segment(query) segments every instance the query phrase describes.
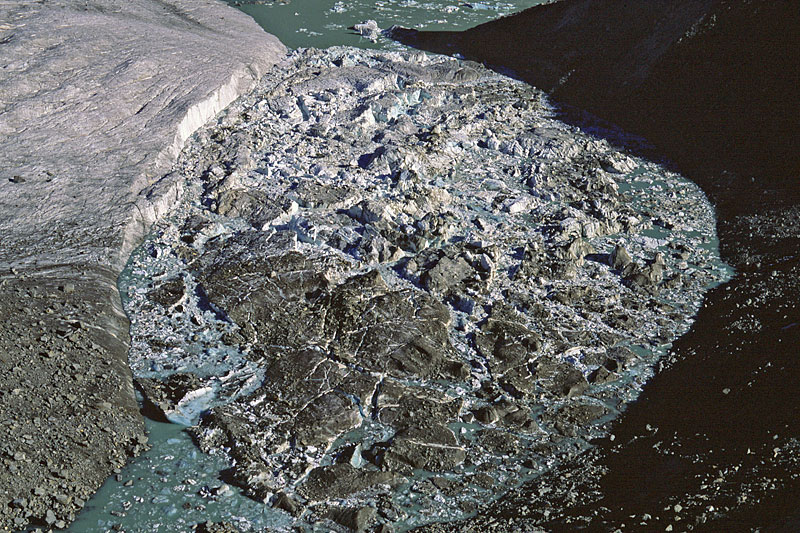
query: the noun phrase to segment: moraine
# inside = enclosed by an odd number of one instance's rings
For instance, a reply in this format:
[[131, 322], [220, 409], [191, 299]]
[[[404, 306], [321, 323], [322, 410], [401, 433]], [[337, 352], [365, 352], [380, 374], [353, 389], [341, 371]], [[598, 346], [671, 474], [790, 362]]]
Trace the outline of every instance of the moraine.
[[[171, 479], [169, 446], [192, 450], [186, 434], [172, 435], [140, 461], [163, 466], [162, 480], [147, 479], [144, 468], [133, 486], [114, 485], [106, 510], [125, 508], [102, 522], [148, 532], [173, 524], [225, 519], [224, 512], [205, 514], [217, 502], [226, 501], [238, 529], [344, 530], [361, 525], [391, 525], [395, 531], [470, 516], [482, 505], [584, 451], [637, 394], [672, 341], [687, 330], [706, 290], [729, 275], [718, 256], [713, 209], [697, 186], [654, 163], [639, 159], [556, 119], [556, 113], [540, 91], [467, 62], [417, 53], [336, 49], [298, 51], [189, 143], [169, 179], [184, 198], [133, 255], [119, 283], [132, 324], [131, 365], [151, 414], [186, 426], [199, 448]], [[156, 501], [135, 491], [160, 485], [170, 497]]]

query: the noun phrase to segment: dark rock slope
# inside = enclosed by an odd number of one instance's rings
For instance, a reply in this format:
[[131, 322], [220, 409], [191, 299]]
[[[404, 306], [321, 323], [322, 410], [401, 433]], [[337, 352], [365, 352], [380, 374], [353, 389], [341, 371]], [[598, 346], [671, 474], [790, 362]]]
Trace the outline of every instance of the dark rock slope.
[[730, 283], [711, 292], [692, 331], [675, 345], [672, 366], [658, 374], [615, 428], [617, 439], [578, 466], [569, 482], [558, 476], [538, 483], [557, 487], [546, 495], [533, 485], [484, 513], [464, 530], [515, 530], [538, 522], [555, 531], [573, 531], [579, 522], [591, 530], [613, 530], [625, 524], [649, 530], [796, 530], [799, 518], [796, 510], [798, 421], [796, 413], [800, 390], [791, 376], [797, 372], [798, 323], [800, 222], [797, 214], [800, 156], [797, 147], [799, 72], [798, 50], [800, 11], [793, 2], [738, 1], [624, 2], [593, 0], [563, 0], [457, 34], [394, 30], [395, 37], [423, 48], [467, 56], [516, 73], [520, 77], [551, 92], [561, 102], [590, 111], [648, 139], [706, 191], [717, 206], [722, 255], [738, 272]]
[[566, 0], [538, 7], [462, 32], [420, 32], [395, 28], [393, 36], [411, 45], [434, 51], [460, 54], [507, 71], [553, 94], [558, 101], [586, 109], [628, 131], [644, 135], [677, 162], [694, 164], [710, 171], [734, 170], [744, 174], [796, 176], [800, 163], [796, 132], [799, 119], [796, 103], [800, 94], [800, 70], [796, 53], [800, 40], [800, 10], [791, 2], [701, 0], [630, 2], [607, 0]]

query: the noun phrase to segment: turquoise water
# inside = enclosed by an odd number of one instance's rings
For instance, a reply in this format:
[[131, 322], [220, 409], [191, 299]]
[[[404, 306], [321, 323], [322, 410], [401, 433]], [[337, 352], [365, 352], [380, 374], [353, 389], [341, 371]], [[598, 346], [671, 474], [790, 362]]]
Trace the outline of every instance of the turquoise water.
[[347, 28], [368, 20], [374, 20], [382, 30], [395, 25], [432, 30], [462, 30], [544, 3], [544, 0], [524, 0], [510, 1], [484, 0], [480, 2], [408, 0], [351, 1], [333, 0], [293, 0], [287, 1], [259, 0], [255, 2], [228, 0], [229, 4], [252, 16], [266, 31], [275, 35], [290, 48], [310, 47], [323, 48], [338, 45], [343, 45], [367, 48], [398, 48], [402, 46], [385, 38], [380, 38], [375, 43]]
[[205, 454], [196, 447], [182, 426], [146, 420], [151, 450], [134, 459], [117, 475], [111, 477], [88, 503], [78, 518], [66, 531], [77, 533], [96, 533], [112, 531], [167, 533], [192, 531], [194, 524], [207, 521], [228, 521], [244, 531], [286, 531], [289, 526], [289, 515], [243, 496], [238, 488], [227, 485], [221, 478], [229, 465], [226, 460]]

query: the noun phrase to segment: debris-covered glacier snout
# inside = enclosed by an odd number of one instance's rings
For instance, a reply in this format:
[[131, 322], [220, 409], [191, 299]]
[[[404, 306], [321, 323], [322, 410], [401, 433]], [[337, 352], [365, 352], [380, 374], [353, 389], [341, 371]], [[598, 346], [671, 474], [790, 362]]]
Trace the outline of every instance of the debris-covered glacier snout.
[[[237, 369], [261, 380], [242, 393], [221, 389], [210, 410], [190, 431], [203, 451], [229, 456], [235, 479], [253, 496], [295, 513], [303, 524], [320, 520], [337, 528], [355, 516], [400, 527], [467, 516], [481, 505], [587, 447], [587, 439], [605, 433], [607, 422], [633, 398], [666, 345], [686, 330], [705, 287], [722, 276], [714, 248], [714, 214], [700, 190], [679, 176], [559, 121], [542, 92], [467, 62], [410, 53], [382, 53], [337, 48], [299, 51], [188, 147], [177, 170], [186, 176], [187, 198], [152, 236], [149, 245], [166, 251], [157, 258], [141, 251], [132, 264], [130, 309], [138, 342], [131, 361], [152, 392], [174, 372], [195, 374], [197, 390]], [[222, 352], [232, 365], [202, 366], [197, 361]], [[135, 288], [150, 272], [155, 289]], [[170, 370], [153, 371], [153, 361], [167, 362]], [[161, 347], [173, 338], [173, 352]]]

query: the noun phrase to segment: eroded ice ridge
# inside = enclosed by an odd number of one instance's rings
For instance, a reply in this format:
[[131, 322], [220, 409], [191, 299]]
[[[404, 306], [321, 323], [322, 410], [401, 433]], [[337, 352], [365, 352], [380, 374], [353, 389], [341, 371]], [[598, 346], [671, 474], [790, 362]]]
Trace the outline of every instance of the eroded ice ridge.
[[655, 164], [632, 157], [557, 120], [542, 92], [469, 63], [417, 53], [372, 52], [338, 48], [299, 51], [188, 145], [174, 175], [184, 182], [184, 200], [134, 255], [122, 283], [133, 334], [131, 365], [151, 405], [173, 420], [188, 424], [202, 451], [230, 458], [236, 482], [254, 497], [288, 511], [302, 527], [344, 528], [366, 523], [389, 523], [401, 530], [421, 523], [459, 518], [583, 449], [637, 392], [670, 342], [687, 329], [706, 288], [726, 275], [716, 253], [713, 210], [697, 186]]

